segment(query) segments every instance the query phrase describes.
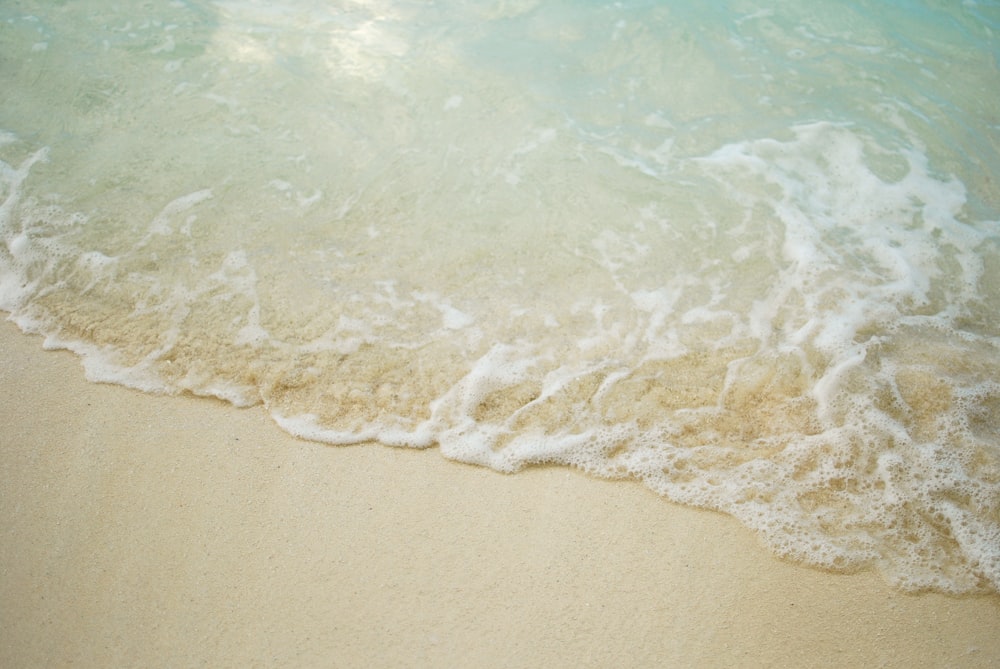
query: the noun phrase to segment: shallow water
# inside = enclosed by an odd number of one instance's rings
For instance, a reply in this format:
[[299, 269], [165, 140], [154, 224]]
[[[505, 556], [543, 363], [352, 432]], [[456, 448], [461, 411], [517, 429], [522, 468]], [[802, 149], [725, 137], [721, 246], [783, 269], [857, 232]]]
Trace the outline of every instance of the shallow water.
[[122, 8], [115, 3], [23, 2], [0, 10], [0, 304], [20, 326], [83, 355], [89, 378], [153, 391], [217, 396], [241, 406], [263, 403], [282, 427], [299, 436], [332, 443], [369, 442], [437, 448], [447, 457], [510, 472], [534, 463], [565, 463], [601, 476], [639, 479], [673, 501], [725, 511], [755, 530], [776, 553], [835, 571], [877, 567], [897, 588], [957, 592], [1000, 591], [1000, 159], [1000, 3], [731, 2], [702, 7], [682, 2], [364, 2], [191, 1]]

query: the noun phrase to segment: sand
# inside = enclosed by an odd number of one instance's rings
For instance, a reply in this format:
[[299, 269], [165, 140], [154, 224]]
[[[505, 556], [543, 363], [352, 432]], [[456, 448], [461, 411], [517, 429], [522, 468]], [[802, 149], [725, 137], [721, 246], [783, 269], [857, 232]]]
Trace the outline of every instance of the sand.
[[876, 573], [834, 575], [783, 562], [766, 552], [751, 533], [727, 516], [672, 505], [635, 483], [601, 481], [564, 468], [540, 468], [509, 476], [444, 460], [435, 450], [415, 451], [378, 446], [330, 447], [297, 440], [278, 430], [260, 407], [242, 410], [208, 399], [148, 396], [125, 388], [87, 383], [78, 359], [66, 352], [43, 352], [39, 337], [27, 337], [6, 321], [0, 328], [0, 420], [0, 666], [425, 667], [800, 667], [1000, 667], [1000, 596], [955, 598], [934, 594], [906, 595], [893, 591]]

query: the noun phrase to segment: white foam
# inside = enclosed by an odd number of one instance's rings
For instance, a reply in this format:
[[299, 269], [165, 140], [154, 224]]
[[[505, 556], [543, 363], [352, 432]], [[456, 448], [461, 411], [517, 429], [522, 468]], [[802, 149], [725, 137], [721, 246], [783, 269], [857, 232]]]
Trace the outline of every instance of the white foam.
[[466, 328], [472, 325], [475, 321], [474, 317], [454, 307], [445, 299], [434, 293], [418, 292], [413, 293], [414, 298], [421, 303], [429, 304], [435, 308], [441, 313], [442, 321], [442, 328], [449, 330], [458, 330]]
[[375, 426], [359, 431], [348, 431], [326, 428], [319, 424], [317, 416], [310, 414], [302, 414], [294, 416], [285, 416], [272, 410], [271, 416], [280, 427], [294, 436], [313, 441], [335, 445], [348, 445], [369, 442], [378, 442], [386, 445], [417, 448], [425, 448], [434, 444], [436, 440], [434, 432], [423, 427], [411, 432], [404, 429]]
[[[926, 104], [950, 96], [993, 66], [969, 48], [958, 78], [953, 60], [895, 43], [872, 22], [848, 35], [810, 14], [809, 30], [794, 29], [813, 7], [792, 8], [787, 32], [705, 5], [675, 6], [668, 17], [643, 5], [576, 7], [530, 2], [492, 12], [465, 5], [356, 4], [345, 14], [318, 0], [226, 0], [208, 27], [182, 2], [157, 7], [142, 24], [112, 8], [98, 27], [69, 10], [45, 14], [52, 86], [32, 87], [27, 66], [3, 74], [46, 102], [46, 115], [10, 107], [23, 136], [53, 142], [54, 164], [37, 169], [45, 153], [1, 131], [0, 190], [0, 303], [20, 324], [84, 355], [89, 377], [158, 392], [208, 394], [242, 405], [263, 401], [281, 427], [301, 437], [332, 443], [439, 444], [444, 456], [508, 471], [539, 462], [569, 464], [601, 476], [638, 478], [673, 500], [732, 513], [782, 555], [834, 569], [880, 568], [903, 588], [996, 591], [995, 467], [1000, 339], [996, 324], [997, 222], [990, 208], [995, 147], [968, 143], [984, 127], [957, 105]], [[69, 58], [82, 34], [89, 44], [102, 44], [100, 85]], [[39, 40], [36, 27], [11, 25], [20, 52]], [[879, 72], [881, 88], [859, 88], [847, 74]], [[693, 26], [705, 30], [703, 42], [678, 39]]]
[[148, 229], [150, 235], [168, 235], [174, 232], [173, 224], [179, 215], [188, 211], [200, 203], [213, 197], [212, 189], [202, 189], [176, 198], [168, 203], [152, 221]]

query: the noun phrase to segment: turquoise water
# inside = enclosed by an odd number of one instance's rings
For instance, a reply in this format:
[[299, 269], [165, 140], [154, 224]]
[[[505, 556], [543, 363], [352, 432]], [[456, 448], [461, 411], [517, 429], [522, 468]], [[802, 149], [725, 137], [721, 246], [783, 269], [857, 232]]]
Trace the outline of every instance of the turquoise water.
[[876, 568], [899, 589], [968, 593], [1000, 590], [1000, 32], [1000, 4], [993, 2], [448, 2], [191, 1], [148, 4], [20, 2], [0, 9], [0, 305], [20, 327], [81, 355], [89, 378], [155, 392], [216, 396], [243, 407], [262, 403], [284, 430], [316, 441], [438, 448], [445, 457], [510, 472], [539, 462], [572, 465], [599, 476], [640, 480], [670, 500], [731, 513], [787, 559], [839, 571]]

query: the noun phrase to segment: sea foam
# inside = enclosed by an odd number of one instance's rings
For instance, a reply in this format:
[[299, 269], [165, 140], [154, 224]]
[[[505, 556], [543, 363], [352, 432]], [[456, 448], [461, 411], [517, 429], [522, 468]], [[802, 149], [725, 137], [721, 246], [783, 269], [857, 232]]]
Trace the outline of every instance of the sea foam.
[[932, 35], [921, 17], [869, 15], [845, 1], [834, 12], [781, 2], [772, 13], [732, 12], [681, 3], [435, 5], [282, 1], [169, 3], [146, 14], [108, 5], [101, 17], [73, 6], [0, 9], [8, 34], [0, 86], [20, 93], [5, 103], [0, 148], [0, 305], [21, 327], [82, 355], [88, 378], [160, 393], [188, 392], [266, 408], [285, 431], [313, 441], [438, 448], [445, 457], [511, 472], [539, 463], [567, 464], [602, 477], [640, 480], [672, 501], [726, 512], [756, 531], [777, 554], [840, 572], [875, 567], [901, 589], [994, 593], [1000, 586], [1000, 201], [989, 176], [1000, 168], [996, 132], [974, 98], [999, 87], [989, 54], [989, 9], [953, 9]]

